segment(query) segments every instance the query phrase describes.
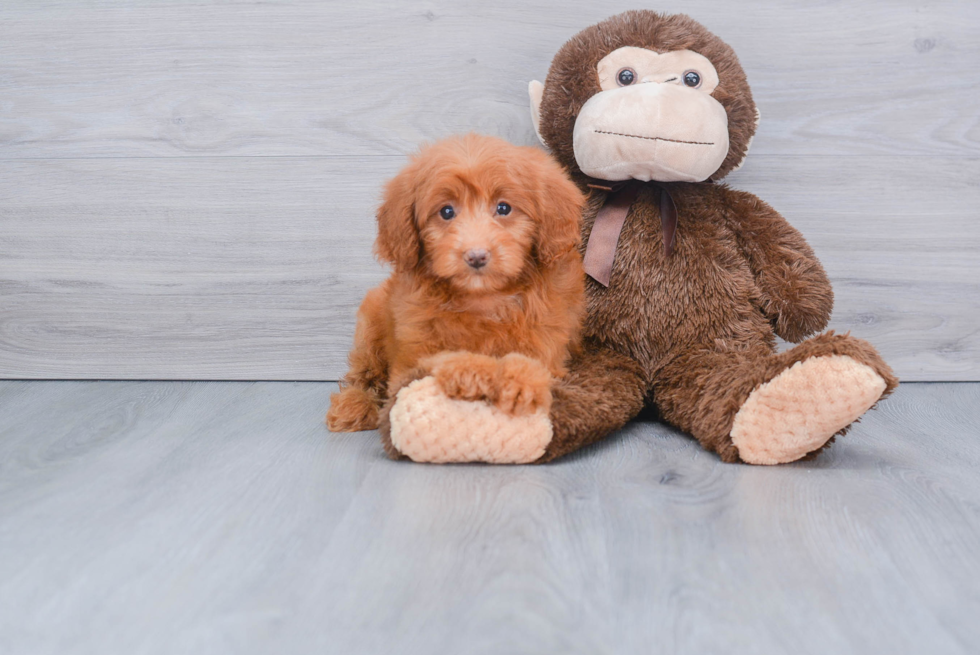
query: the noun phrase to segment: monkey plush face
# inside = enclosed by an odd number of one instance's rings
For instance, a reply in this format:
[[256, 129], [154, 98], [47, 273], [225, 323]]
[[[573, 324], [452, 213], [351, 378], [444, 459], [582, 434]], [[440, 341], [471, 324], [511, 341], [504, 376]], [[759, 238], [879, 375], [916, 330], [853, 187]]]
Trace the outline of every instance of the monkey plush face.
[[533, 81], [530, 86], [532, 118], [540, 138], [568, 168], [602, 180], [619, 181], [627, 179], [695, 182], [722, 177], [742, 162], [755, 129], [757, 116], [745, 76], [731, 48], [686, 15], [663, 16], [649, 11], [632, 11], [610, 18], [576, 35], [556, 54], [545, 85]]
[[597, 68], [600, 91], [584, 104], [574, 124], [573, 147], [576, 161], [584, 174], [610, 181], [634, 179], [643, 180], [699, 182], [706, 179], [717, 170], [727, 155], [729, 147], [727, 115], [723, 106], [709, 94], [718, 86], [718, 74], [708, 58], [689, 50], [672, 51], [662, 54], [643, 48], [627, 46], [614, 50], [599, 61]]

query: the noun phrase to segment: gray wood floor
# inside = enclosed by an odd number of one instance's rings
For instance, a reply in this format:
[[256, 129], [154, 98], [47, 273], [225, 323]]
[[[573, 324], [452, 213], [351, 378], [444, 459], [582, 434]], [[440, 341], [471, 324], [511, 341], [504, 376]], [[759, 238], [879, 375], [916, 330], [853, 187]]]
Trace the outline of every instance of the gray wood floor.
[[0, 382], [0, 653], [35, 655], [50, 653], [455, 653], [969, 653], [980, 647], [980, 384], [906, 384], [829, 452], [811, 462], [777, 468], [724, 465], [673, 429], [638, 421], [601, 445], [545, 467], [429, 466], [389, 462], [374, 434], [330, 435], [321, 423], [333, 384], [273, 382]]

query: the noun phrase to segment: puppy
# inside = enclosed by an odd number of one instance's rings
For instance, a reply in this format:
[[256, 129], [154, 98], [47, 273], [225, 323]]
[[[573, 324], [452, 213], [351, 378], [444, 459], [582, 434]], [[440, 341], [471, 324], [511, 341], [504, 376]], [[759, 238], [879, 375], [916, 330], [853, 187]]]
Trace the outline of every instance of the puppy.
[[326, 423], [331, 431], [354, 431], [378, 428], [381, 405], [421, 371], [435, 377], [449, 398], [489, 401], [513, 416], [549, 407], [551, 379], [562, 376], [572, 351], [578, 348], [584, 308], [584, 276], [579, 252], [580, 218], [584, 198], [557, 163], [538, 149], [514, 146], [496, 138], [471, 135], [447, 139], [423, 149], [386, 187], [379, 213], [375, 254], [395, 270], [383, 284], [369, 292], [360, 306], [349, 371], [332, 397]]

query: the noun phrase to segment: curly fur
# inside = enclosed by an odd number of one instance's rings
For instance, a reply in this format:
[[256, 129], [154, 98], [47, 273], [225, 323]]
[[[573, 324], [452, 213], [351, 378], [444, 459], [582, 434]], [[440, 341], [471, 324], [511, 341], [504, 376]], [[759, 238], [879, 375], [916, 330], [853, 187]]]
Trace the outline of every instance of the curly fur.
[[[451, 398], [487, 400], [515, 415], [549, 407], [551, 379], [564, 375], [568, 359], [578, 347], [584, 307], [584, 276], [576, 247], [580, 238], [580, 218], [584, 197], [556, 163], [540, 150], [513, 146], [496, 138], [469, 135], [449, 139], [423, 149], [387, 186], [378, 215], [377, 256], [394, 267], [393, 275], [366, 295], [359, 312], [349, 371], [341, 383], [341, 392], [332, 397], [326, 423], [335, 432], [378, 428], [384, 402], [422, 371], [433, 374]], [[475, 270], [464, 258], [476, 248], [488, 253], [487, 265]], [[507, 202], [513, 209], [507, 216], [494, 213], [499, 202]], [[448, 205], [456, 214], [448, 221], [439, 214]]]

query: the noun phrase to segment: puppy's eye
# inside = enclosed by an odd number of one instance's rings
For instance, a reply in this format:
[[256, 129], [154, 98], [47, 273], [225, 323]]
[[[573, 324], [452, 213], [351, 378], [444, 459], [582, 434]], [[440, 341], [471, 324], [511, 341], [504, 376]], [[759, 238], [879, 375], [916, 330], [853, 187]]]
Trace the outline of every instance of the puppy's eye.
[[440, 209], [439, 214], [442, 218], [446, 220], [450, 220], [455, 217], [455, 212], [453, 206], [447, 205]]
[[620, 86], [626, 86], [631, 85], [635, 81], [636, 77], [635, 72], [630, 68], [623, 68], [617, 75], [617, 80]]
[[698, 72], [694, 71], [689, 71], [684, 74], [684, 85], [691, 87], [695, 87], [699, 86], [701, 82], [701, 78]]
[[496, 213], [499, 215], [504, 216], [508, 215], [512, 209], [510, 205], [505, 202], [499, 202], [496, 209]]

